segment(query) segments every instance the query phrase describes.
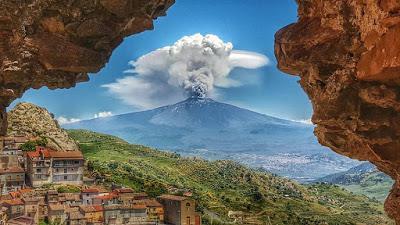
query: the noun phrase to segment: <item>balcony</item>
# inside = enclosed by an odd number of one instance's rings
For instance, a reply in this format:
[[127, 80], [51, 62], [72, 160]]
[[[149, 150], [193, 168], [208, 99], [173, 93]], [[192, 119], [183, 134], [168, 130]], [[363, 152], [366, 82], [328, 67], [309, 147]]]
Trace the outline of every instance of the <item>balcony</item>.
[[39, 164], [37, 163], [32, 165], [34, 166], [32, 167], [36, 168], [40, 167], [41, 168], [46, 168], [50, 167], [50, 163], [43, 164]]
[[14, 182], [18, 183], [22, 182], [22, 184], [25, 180], [23, 177], [21, 178], [8, 178], [6, 179], [6, 183], [10, 183]]
[[72, 163], [53, 163], [53, 168], [60, 168], [65, 167], [63, 168], [68, 167], [68, 168], [75, 167], [79, 167], [83, 166], [79, 163], [78, 164]]

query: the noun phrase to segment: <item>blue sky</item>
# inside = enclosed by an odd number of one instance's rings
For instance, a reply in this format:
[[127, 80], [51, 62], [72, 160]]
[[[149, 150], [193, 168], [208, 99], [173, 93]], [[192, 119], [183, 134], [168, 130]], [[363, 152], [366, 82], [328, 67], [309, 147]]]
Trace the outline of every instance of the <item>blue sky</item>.
[[241, 80], [248, 80], [247, 84], [237, 87], [219, 89], [219, 101], [230, 103], [259, 112], [283, 118], [298, 120], [310, 118], [312, 111], [310, 102], [297, 83], [299, 78], [287, 75], [277, 70], [273, 47], [274, 43], [274, 33], [282, 27], [296, 21], [296, 13], [297, 7], [294, 0], [203, 0], [199, 1], [191, 0], [177, 0], [176, 4], [171, 7], [166, 17], [159, 18], [155, 23], [155, 29], [126, 38], [122, 44], [115, 50], [108, 64], [99, 73], [90, 75], [91, 82], [77, 84], [76, 88], [50, 91], [46, 87], [39, 90], [29, 90], [22, 98], [17, 100], [31, 102], [47, 108], [57, 116], [63, 116], [69, 118], [91, 118], [95, 113], [106, 111], [115, 114], [137, 111], [139, 109], [125, 104], [110, 93], [102, 85], [111, 83], [127, 75], [122, 72], [130, 68], [128, 62], [161, 47], [171, 45], [183, 36], [197, 33], [216, 35], [225, 42], [232, 42], [234, 49], [257, 52], [266, 55], [271, 61], [269, 65], [258, 69], [236, 69], [231, 72], [231, 77]]

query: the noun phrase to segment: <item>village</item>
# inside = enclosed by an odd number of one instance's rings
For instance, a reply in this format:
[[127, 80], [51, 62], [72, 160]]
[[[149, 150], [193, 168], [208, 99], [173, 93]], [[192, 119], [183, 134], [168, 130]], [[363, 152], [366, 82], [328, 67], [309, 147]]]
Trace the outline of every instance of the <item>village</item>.
[[201, 218], [195, 207], [195, 202], [188, 193], [186, 196], [171, 195], [167, 194], [152, 198], [145, 193], [139, 193], [127, 187], [115, 186], [110, 188], [97, 184], [94, 179], [84, 176], [85, 161], [83, 155], [80, 151], [58, 151], [42, 146], [33, 146], [32, 151], [24, 151], [22, 147], [33, 139], [24, 136], [0, 137], [0, 225], [66, 224], [71, 225], [134, 224], [134, 225], [147, 224], [195, 225], [201, 225]]

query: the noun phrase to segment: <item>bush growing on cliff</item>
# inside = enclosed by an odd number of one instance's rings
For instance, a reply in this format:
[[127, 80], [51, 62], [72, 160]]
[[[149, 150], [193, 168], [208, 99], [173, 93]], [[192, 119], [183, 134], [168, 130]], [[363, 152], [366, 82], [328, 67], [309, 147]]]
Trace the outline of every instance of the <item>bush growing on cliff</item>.
[[21, 150], [26, 151], [35, 151], [36, 147], [36, 146], [40, 146], [45, 147], [48, 143], [47, 139], [44, 137], [40, 137], [42, 138], [33, 141], [29, 141], [21, 145]]

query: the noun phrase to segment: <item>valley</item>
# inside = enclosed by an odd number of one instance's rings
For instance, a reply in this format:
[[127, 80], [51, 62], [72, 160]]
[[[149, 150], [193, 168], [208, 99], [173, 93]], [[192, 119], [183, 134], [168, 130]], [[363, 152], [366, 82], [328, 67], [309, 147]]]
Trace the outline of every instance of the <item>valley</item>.
[[109, 184], [116, 183], [130, 187], [138, 191], [144, 191], [153, 196], [168, 192], [176, 193], [191, 192], [198, 203], [198, 209], [203, 215], [204, 224], [223, 224], [229, 222], [228, 211], [243, 211], [249, 223], [266, 224], [334, 224], [357, 224], [353, 221], [364, 224], [394, 224], [384, 215], [382, 203], [363, 196], [353, 194], [337, 186], [325, 184], [302, 185], [288, 179], [258, 170], [248, 168], [232, 161], [220, 160], [210, 162], [197, 157], [183, 157], [178, 154], [159, 151], [145, 146], [130, 144], [119, 138], [108, 135], [82, 130], [68, 130], [71, 137], [77, 141], [86, 159], [90, 175]]

